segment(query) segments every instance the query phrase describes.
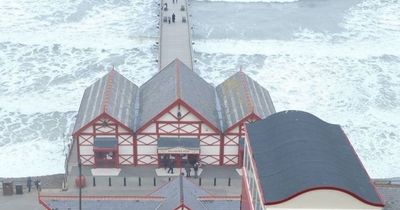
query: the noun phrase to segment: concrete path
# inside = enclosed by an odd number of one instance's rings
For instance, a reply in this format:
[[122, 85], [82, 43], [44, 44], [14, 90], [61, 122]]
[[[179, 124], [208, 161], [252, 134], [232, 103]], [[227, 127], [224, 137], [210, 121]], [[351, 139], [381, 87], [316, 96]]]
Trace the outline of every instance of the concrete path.
[[[190, 29], [188, 14], [187, 9], [187, 0], [176, 0], [177, 3], [173, 3], [174, 0], [161, 0], [161, 8], [160, 37], [160, 50], [159, 55], [160, 71], [166, 66], [176, 59], [176, 58], [180, 60], [191, 69], [193, 69], [192, 56], [191, 36]], [[175, 24], [172, 20], [172, 14], [175, 14]], [[165, 4], [167, 4], [167, 10], [165, 10]], [[184, 11], [180, 10], [183, 6]], [[182, 21], [184, 17], [186, 21]]]
[[30, 193], [26, 192], [25, 192], [21, 195], [3, 196], [1, 193], [0, 198], [0, 209], [9, 210], [41, 210], [45, 209], [39, 204], [38, 199], [38, 195], [36, 190], [32, 190]]

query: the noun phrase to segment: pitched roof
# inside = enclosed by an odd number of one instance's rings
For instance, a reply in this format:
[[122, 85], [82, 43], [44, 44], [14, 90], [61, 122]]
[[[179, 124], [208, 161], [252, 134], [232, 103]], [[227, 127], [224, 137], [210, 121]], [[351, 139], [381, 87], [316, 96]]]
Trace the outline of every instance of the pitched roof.
[[222, 109], [222, 114], [224, 125], [223, 131], [229, 128], [246, 117], [250, 114], [255, 113], [259, 118], [264, 118], [276, 112], [272, 101], [268, 91], [263, 87], [243, 72], [239, 71], [219, 85], [216, 88], [219, 99]]
[[140, 87], [140, 117], [138, 120], [138, 124], [136, 128], [140, 128], [142, 126], [174, 102], [179, 99], [183, 101], [200, 114], [218, 129], [218, 120], [215, 103], [216, 99], [214, 89], [213, 87], [179, 60], [177, 58], [144, 84]]
[[182, 176], [180, 176], [173, 180], [159, 189], [155, 192], [150, 195], [153, 196], [161, 196], [165, 197], [165, 201], [162, 202], [158, 209], [163, 210], [169, 210], [174, 209], [182, 203], [189, 208], [199, 210], [205, 209], [201, 202], [197, 198], [201, 196], [206, 196], [210, 194], [208, 193]]
[[263, 193], [266, 204], [270, 204], [279, 203], [289, 199], [298, 194], [314, 189], [328, 187], [350, 193], [366, 203], [377, 205], [383, 205], [378, 195], [370, 181], [369, 177], [340, 126], [327, 123], [321, 120], [312, 114], [300, 111], [284, 111], [272, 115], [263, 120], [246, 125], [249, 140], [252, 150], [262, 188], [268, 190]]
[[128, 127], [130, 127], [133, 121], [134, 115], [134, 105], [136, 97], [138, 93], [138, 87], [133, 83], [116, 71], [112, 70], [86, 89], [83, 96], [77, 116], [73, 133], [75, 133], [87, 124], [103, 113], [106, 113]]

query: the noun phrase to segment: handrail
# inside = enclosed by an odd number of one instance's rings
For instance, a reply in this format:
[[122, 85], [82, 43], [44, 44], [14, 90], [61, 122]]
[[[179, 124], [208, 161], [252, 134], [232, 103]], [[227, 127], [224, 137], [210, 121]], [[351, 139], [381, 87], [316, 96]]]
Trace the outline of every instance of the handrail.
[[162, 44], [161, 46], [162, 40], [163, 23], [163, 12], [164, 14], [163, 7], [164, 4], [163, 0], [161, 0], [160, 6], [159, 10], [160, 8], [160, 19], [159, 26], [160, 24], [159, 28], [160, 32], [159, 33], [159, 44], [158, 42], [159, 47], [158, 58], [159, 67], [159, 71], [163, 70], [160, 68], [162, 67], [161, 60], [162, 55], [161, 54], [162, 50], [161, 52]]
[[185, 5], [186, 9], [185, 10], [186, 14], [186, 18], [188, 30], [189, 42], [190, 53], [191, 65], [191, 70], [194, 71], [193, 58], [193, 52], [192, 39], [190, 27], [189, 15], [188, 8], [189, 10], [188, 5], [188, 0], [185, 0]]

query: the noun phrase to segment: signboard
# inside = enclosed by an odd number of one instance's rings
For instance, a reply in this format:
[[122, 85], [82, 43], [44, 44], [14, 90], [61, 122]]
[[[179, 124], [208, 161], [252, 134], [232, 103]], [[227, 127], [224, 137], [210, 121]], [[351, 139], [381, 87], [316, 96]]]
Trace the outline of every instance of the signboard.
[[180, 147], [176, 147], [172, 148], [158, 148], [158, 153], [167, 154], [199, 154], [200, 152], [200, 150], [198, 149], [192, 149]]

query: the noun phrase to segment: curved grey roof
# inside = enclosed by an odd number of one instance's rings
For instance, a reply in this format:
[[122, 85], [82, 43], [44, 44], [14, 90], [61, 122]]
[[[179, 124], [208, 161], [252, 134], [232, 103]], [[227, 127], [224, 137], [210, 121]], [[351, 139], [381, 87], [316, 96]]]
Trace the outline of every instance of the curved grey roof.
[[176, 59], [168, 65], [148, 81], [140, 87], [140, 116], [138, 120], [137, 129], [141, 127], [174, 102], [179, 99], [191, 106], [194, 110], [200, 114], [218, 129], [218, 117], [216, 109], [216, 101], [214, 89], [213, 87], [179, 60]]
[[291, 198], [296, 195], [312, 189], [328, 187], [346, 192], [355, 196], [360, 200], [371, 205], [383, 206], [382, 202], [370, 181], [369, 177], [340, 126], [327, 123], [313, 115], [302, 111], [284, 111], [272, 115], [263, 120], [258, 121], [247, 125], [247, 133], [253, 153], [259, 176], [266, 204], [273, 204], [282, 202]]
[[133, 83], [116, 71], [112, 70], [86, 89], [83, 96], [77, 116], [73, 133], [75, 133], [90, 122], [103, 113], [106, 113], [128, 127], [132, 125], [134, 117], [134, 105], [136, 97], [138, 93], [138, 87]]
[[240, 71], [235, 74], [227, 79], [216, 88], [222, 110], [223, 123], [224, 127], [222, 130], [226, 130], [235, 124], [249, 115], [253, 113], [262, 119], [276, 112], [272, 101], [268, 91], [263, 87], [251, 78], [244, 73], [245, 72]]

